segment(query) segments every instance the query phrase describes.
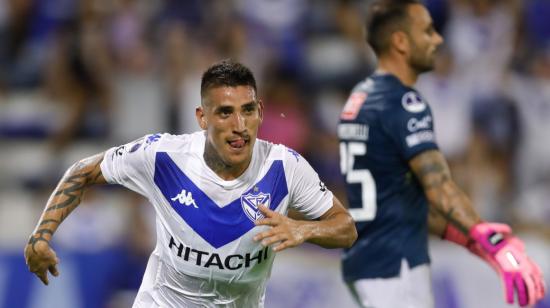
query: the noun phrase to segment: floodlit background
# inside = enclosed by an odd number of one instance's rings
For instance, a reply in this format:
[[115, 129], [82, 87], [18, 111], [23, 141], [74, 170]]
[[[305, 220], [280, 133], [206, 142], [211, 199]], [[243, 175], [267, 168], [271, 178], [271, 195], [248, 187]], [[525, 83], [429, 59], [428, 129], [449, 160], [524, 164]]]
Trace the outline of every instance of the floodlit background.
[[[158, 1], [136, 0], [0, 0], [0, 308], [53, 307], [129, 307], [140, 283], [145, 263], [155, 241], [153, 211], [144, 199], [117, 187], [105, 187], [88, 192], [81, 206], [60, 226], [53, 243], [61, 260], [61, 277], [52, 279], [46, 288], [26, 270], [22, 252], [49, 194], [66, 168], [79, 159], [154, 132], [188, 133], [198, 129], [193, 110], [199, 103], [200, 74], [212, 63], [231, 56], [252, 68], [258, 80], [260, 95], [266, 103], [265, 120], [259, 136], [275, 142], [282, 142], [306, 156], [330, 188], [344, 200], [335, 134], [338, 117], [350, 89], [373, 70], [374, 58], [364, 43], [362, 25], [368, 1], [280, 0], [170, 0]], [[528, 252], [542, 266], [549, 284], [550, 266], [550, 0], [426, 0], [437, 28], [446, 39], [434, 72], [423, 76], [416, 85], [433, 107], [438, 142], [451, 163], [455, 179], [466, 190], [485, 219], [510, 223], [526, 242]], [[266, 307], [354, 307], [339, 274], [339, 250], [327, 251], [309, 245], [281, 253], [276, 260], [266, 300]], [[438, 308], [506, 307], [500, 282], [490, 268], [460, 248], [433, 238], [432, 243], [434, 289]], [[536, 307], [550, 307], [550, 297]]]

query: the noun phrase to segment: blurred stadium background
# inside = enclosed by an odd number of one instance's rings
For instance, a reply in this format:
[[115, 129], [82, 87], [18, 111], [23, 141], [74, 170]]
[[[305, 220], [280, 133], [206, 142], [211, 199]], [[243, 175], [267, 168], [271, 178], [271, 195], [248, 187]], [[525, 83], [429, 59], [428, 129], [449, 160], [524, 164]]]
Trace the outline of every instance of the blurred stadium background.
[[[154, 243], [153, 213], [145, 200], [120, 188], [106, 187], [88, 192], [82, 205], [65, 221], [53, 241], [61, 260], [61, 278], [52, 279], [47, 289], [27, 271], [21, 252], [54, 185], [68, 166], [76, 160], [153, 132], [187, 133], [197, 129], [193, 108], [199, 104], [200, 75], [212, 62], [229, 57], [238, 59], [253, 69], [259, 81], [260, 94], [267, 106], [260, 137], [288, 145], [306, 156], [337, 195], [344, 199], [339, 172], [336, 127], [340, 110], [352, 86], [373, 70], [374, 60], [364, 41], [362, 26], [368, 0], [233, 0], [229, 1], [172, 0], [154, 1], [140, 0], [0, 0], [0, 308], [53, 307], [129, 307], [140, 282], [145, 263]], [[439, 56], [436, 69], [419, 80], [418, 88], [432, 105], [439, 144], [450, 161], [454, 175], [486, 219], [508, 222], [525, 239], [528, 253], [542, 266], [548, 284], [550, 275], [550, 77], [550, 0], [427, 0], [437, 28], [447, 41]], [[327, 251], [308, 245], [282, 253], [276, 261], [267, 296], [267, 307], [354, 307], [339, 274], [339, 251]], [[500, 282], [490, 268], [459, 248], [432, 238], [433, 277], [437, 308], [506, 307]], [[550, 297], [536, 307], [550, 307]]]

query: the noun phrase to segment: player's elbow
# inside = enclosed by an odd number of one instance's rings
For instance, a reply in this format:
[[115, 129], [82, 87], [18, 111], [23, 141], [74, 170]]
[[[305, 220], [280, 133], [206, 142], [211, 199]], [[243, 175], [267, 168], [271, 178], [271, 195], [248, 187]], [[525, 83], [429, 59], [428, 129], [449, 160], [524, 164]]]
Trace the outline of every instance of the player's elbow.
[[358, 236], [356, 227], [354, 222], [351, 216], [348, 214], [345, 220], [345, 231], [346, 237], [344, 241], [343, 242], [343, 248], [349, 248], [354, 244], [357, 239]]

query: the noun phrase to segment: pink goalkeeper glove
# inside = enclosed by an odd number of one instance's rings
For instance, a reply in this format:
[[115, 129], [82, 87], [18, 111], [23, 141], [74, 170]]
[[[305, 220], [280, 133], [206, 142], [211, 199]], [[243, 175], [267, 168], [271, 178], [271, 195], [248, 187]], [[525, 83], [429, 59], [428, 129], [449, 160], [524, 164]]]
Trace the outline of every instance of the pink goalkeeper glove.
[[545, 293], [545, 287], [544, 282], [540, 268], [526, 255], [523, 242], [519, 238], [512, 236], [511, 228], [504, 224], [483, 222], [473, 226], [469, 233], [472, 240], [465, 245], [471, 252], [477, 255], [489, 263], [499, 274], [504, 284], [506, 299], [509, 304], [514, 303], [514, 289], [517, 293], [517, 298], [520, 306], [533, 305], [544, 297]]

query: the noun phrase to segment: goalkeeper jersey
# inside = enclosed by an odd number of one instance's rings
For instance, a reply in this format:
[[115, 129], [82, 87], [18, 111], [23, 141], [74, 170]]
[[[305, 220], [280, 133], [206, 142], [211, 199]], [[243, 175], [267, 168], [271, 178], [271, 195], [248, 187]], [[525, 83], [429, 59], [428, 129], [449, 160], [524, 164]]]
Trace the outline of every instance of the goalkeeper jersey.
[[429, 262], [427, 242], [428, 238], [427, 221], [428, 204], [423, 189], [409, 167], [409, 160], [423, 151], [437, 148], [433, 128], [433, 118], [429, 106], [416, 90], [402, 84], [395, 76], [374, 74], [356, 86], [352, 92], [343, 110], [338, 128], [341, 166], [345, 181], [351, 216], [355, 219], [358, 234], [358, 238], [355, 244], [343, 254], [343, 269], [344, 279], [349, 282], [367, 278], [386, 278], [398, 276], [404, 258], [411, 268]]
[[260, 203], [275, 211], [284, 214], [291, 208], [300, 212], [310, 219], [318, 218], [333, 206], [332, 194], [320, 180], [317, 174], [303, 157], [289, 148], [257, 139], [253, 148], [252, 160], [244, 173], [236, 179], [227, 181], [222, 179], [206, 165], [203, 156], [206, 139], [203, 131], [191, 134], [181, 135], [159, 134], [149, 135], [131, 143], [110, 149], [105, 153], [101, 168], [103, 175], [108, 182], [122, 185], [147, 197], [156, 212], [157, 245], [151, 256], [142, 285], [133, 307], [262, 307], [266, 282], [269, 276], [275, 252], [252, 240], [255, 235], [270, 228], [266, 226], [256, 227], [254, 221], [263, 217], [257, 208]]

